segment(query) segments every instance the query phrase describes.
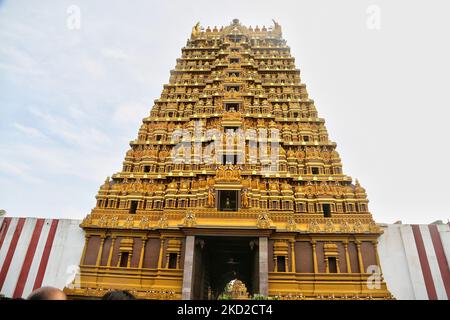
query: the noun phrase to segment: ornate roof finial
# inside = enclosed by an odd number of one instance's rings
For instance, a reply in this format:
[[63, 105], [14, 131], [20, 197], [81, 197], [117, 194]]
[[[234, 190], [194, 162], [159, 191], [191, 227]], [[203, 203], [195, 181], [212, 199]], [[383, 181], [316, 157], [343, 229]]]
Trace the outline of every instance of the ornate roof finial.
[[103, 183], [102, 189], [107, 190], [110, 188], [110, 181], [111, 183], [109, 175], [105, 180], [104, 185]]
[[201, 31], [200, 22], [197, 22], [195, 26], [192, 29], [191, 37], [195, 37], [199, 35]]
[[280, 24], [278, 24], [273, 18], [272, 20], [274, 24], [273, 30], [273, 34], [274, 33], [281, 37], [282, 35], [282, 30]]
[[365, 189], [362, 187], [361, 186], [358, 179], [355, 179], [355, 192], [358, 193], [365, 193]]
[[235, 25], [239, 24], [239, 19], [236, 18], [232, 20], [232, 23]]

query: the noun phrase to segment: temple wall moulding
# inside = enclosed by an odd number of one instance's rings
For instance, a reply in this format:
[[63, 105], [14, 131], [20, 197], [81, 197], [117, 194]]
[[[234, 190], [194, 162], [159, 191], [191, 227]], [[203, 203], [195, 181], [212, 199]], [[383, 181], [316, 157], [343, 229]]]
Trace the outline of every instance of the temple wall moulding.
[[[165, 211], [152, 214], [130, 216], [126, 214], [115, 215], [93, 214], [88, 215], [83, 221], [81, 226], [85, 228], [150, 230], [154, 229], [173, 228], [179, 228], [182, 226], [187, 226], [192, 227], [197, 226], [208, 225], [216, 221], [221, 223], [225, 226], [232, 226], [247, 225], [248, 219], [256, 219], [256, 227], [261, 228], [269, 228], [274, 227], [278, 230], [284, 230], [292, 232], [305, 233], [344, 233], [367, 234], [381, 234], [381, 229], [369, 216], [364, 218], [354, 215], [350, 217], [320, 218], [322, 217], [307, 216], [309, 214], [297, 215], [293, 215], [288, 212], [283, 213], [279, 212], [268, 212], [253, 208], [249, 208], [245, 209], [246, 203], [245, 189], [242, 193], [241, 202], [242, 207], [240, 211], [232, 212], [223, 212], [219, 211], [215, 208], [195, 209], [191, 210]], [[228, 218], [234, 220], [226, 221], [221, 220]], [[215, 198], [214, 193], [211, 191], [212, 198]]]

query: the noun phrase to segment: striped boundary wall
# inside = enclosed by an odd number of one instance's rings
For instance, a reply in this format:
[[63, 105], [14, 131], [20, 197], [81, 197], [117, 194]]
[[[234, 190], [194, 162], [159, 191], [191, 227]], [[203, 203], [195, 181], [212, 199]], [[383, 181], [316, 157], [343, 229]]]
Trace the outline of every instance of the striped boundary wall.
[[[84, 244], [84, 232], [79, 226], [81, 221], [77, 220], [0, 217], [0, 293], [7, 297], [27, 297], [30, 292], [42, 286], [51, 286], [62, 288], [72, 281], [77, 271]], [[379, 241], [379, 253], [383, 274], [389, 289], [397, 299], [443, 299], [448, 300], [450, 296], [450, 228], [448, 224], [413, 225], [395, 224], [381, 224], [384, 232]]]
[[420, 300], [448, 300], [450, 296], [450, 228], [448, 224], [412, 225], [396, 224], [382, 225], [384, 233], [379, 240], [379, 252], [382, 271], [389, 290], [397, 299]]
[[78, 225], [82, 222], [78, 220], [56, 219], [21, 218], [1, 217], [0, 222], [0, 293], [6, 297], [23, 298], [27, 297], [33, 290], [42, 286], [52, 286], [62, 288], [75, 276], [84, 245], [84, 232]]

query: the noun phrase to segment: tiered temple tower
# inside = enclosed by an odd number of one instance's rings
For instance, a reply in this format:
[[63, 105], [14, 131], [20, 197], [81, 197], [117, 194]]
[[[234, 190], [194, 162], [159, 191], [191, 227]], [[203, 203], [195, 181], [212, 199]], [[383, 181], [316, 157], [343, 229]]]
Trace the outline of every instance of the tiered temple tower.
[[80, 225], [86, 232], [86, 242], [80, 265], [80, 275], [65, 290], [73, 298], [99, 297], [111, 289], [128, 289], [140, 298], [161, 299], [216, 299], [229, 283], [242, 283], [249, 296], [259, 294], [286, 299], [311, 299], [392, 298], [382, 278], [377, 250], [377, 239], [381, 232], [370, 214], [365, 190], [359, 183], [343, 173], [341, 161], [334, 142], [330, 141], [323, 119], [319, 118], [313, 101], [309, 96], [277, 22], [272, 28], [244, 27], [236, 18], [228, 27], [204, 29], [196, 25], [159, 99], [155, 100], [149, 116], [144, 118], [136, 139], [131, 142], [121, 171], [107, 178], [98, 193], [96, 206]]

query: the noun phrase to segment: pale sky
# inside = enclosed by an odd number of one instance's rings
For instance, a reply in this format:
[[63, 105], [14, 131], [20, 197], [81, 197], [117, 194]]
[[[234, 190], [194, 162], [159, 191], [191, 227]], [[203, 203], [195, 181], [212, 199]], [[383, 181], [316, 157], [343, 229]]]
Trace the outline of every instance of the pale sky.
[[[57, 217], [82, 219], [95, 206], [95, 195], [106, 177], [120, 170], [129, 141], [135, 138], [143, 117], [148, 115], [154, 99], [158, 98], [195, 23], [200, 20], [202, 26], [227, 25], [236, 17], [245, 25], [272, 26], [272, 18], [280, 23], [302, 77], [321, 117], [325, 118], [330, 138], [337, 143], [346, 174], [358, 179], [368, 192], [369, 208], [377, 222], [430, 223], [439, 219], [447, 222], [450, 217], [449, 85], [450, 69], [449, 19], [450, 1], [379, 1], [375, 0], [333, 1], [169, 1], [54, 0], [50, 1], [0, 0], [0, 209], [6, 210], [9, 216]], [[72, 4], [80, 10], [80, 29], [68, 28], [69, 9]]]

